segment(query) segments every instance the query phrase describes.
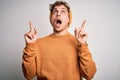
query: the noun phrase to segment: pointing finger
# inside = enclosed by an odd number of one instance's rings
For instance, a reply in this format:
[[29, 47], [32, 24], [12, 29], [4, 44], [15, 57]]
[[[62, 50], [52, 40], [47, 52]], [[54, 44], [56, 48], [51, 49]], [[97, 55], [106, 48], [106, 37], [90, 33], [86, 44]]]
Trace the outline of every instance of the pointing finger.
[[86, 22], [86, 20], [84, 20], [81, 26], [81, 29], [84, 30]]
[[29, 21], [30, 31], [33, 31], [34, 29], [33, 25], [31, 21]]

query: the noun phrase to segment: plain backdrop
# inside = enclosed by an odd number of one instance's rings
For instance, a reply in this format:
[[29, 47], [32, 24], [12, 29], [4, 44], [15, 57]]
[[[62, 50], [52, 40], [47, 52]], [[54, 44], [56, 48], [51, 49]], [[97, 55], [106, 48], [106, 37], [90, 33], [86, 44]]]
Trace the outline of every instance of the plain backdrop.
[[[69, 29], [70, 33], [74, 35], [74, 31], [75, 27], [80, 27], [83, 20], [86, 19], [87, 21], [85, 29], [86, 31], [89, 35], [88, 42], [90, 50], [97, 67], [97, 71], [96, 74], [92, 80], [120, 80], [120, 69], [119, 71], [120, 65], [120, 35], [119, 37], [120, 31], [120, 0], [64, 0], [66, 1], [70, 4], [73, 16], [72, 23]], [[22, 68], [21, 66], [22, 62], [22, 58], [23, 52], [22, 54], [23, 49], [25, 46], [24, 38], [24, 34], [29, 31], [29, 21], [32, 21], [34, 26], [36, 27], [39, 32], [39, 37], [42, 37], [52, 33], [52, 28], [50, 23], [49, 22], [49, 4], [53, 3], [56, 0], [0, 0], [0, 80], [23, 80], [25, 79], [22, 72]]]

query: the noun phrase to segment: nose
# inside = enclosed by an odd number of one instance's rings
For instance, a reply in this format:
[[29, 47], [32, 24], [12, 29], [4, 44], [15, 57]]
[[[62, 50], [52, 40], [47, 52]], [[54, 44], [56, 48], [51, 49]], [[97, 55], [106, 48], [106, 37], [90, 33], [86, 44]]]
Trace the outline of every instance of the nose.
[[61, 14], [60, 10], [59, 12], [58, 10], [57, 16], [60, 16]]

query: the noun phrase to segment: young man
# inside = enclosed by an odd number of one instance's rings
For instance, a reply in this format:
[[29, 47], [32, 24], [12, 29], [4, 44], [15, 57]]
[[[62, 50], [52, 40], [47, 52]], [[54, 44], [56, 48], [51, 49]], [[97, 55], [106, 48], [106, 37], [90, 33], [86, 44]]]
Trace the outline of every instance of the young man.
[[75, 37], [68, 32], [68, 28], [71, 22], [71, 13], [69, 5], [66, 2], [62, 1], [56, 1], [55, 3], [50, 5], [50, 21], [53, 27], [53, 33], [45, 37], [41, 38], [38, 39], [37, 35], [38, 33], [36, 29], [35, 29], [30, 21], [29, 25], [30, 23], [30, 30], [29, 32], [25, 34], [26, 47], [24, 49], [23, 59], [23, 63], [22, 68], [23, 66], [23, 72], [26, 79], [29, 80], [36, 76], [38, 80], [81, 80], [82, 78], [83, 77], [87, 79], [88, 80], [92, 79], [96, 71], [96, 67], [91, 55], [91, 54], [88, 48], [87, 41], [88, 36], [84, 29], [86, 21], [84, 21], [81, 27], [77, 29], [75, 29]]

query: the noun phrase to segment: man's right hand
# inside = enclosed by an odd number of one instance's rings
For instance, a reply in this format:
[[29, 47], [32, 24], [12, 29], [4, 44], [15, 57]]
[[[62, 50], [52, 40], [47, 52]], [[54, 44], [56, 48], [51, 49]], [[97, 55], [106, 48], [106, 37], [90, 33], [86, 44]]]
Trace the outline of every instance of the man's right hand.
[[32, 22], [30, 20], [29, 24], [30, 28], [30, 31], [24, 35], [25, 41], [27, 43], [35, 43], [38, 37], [38, 32], [33, 26]]

